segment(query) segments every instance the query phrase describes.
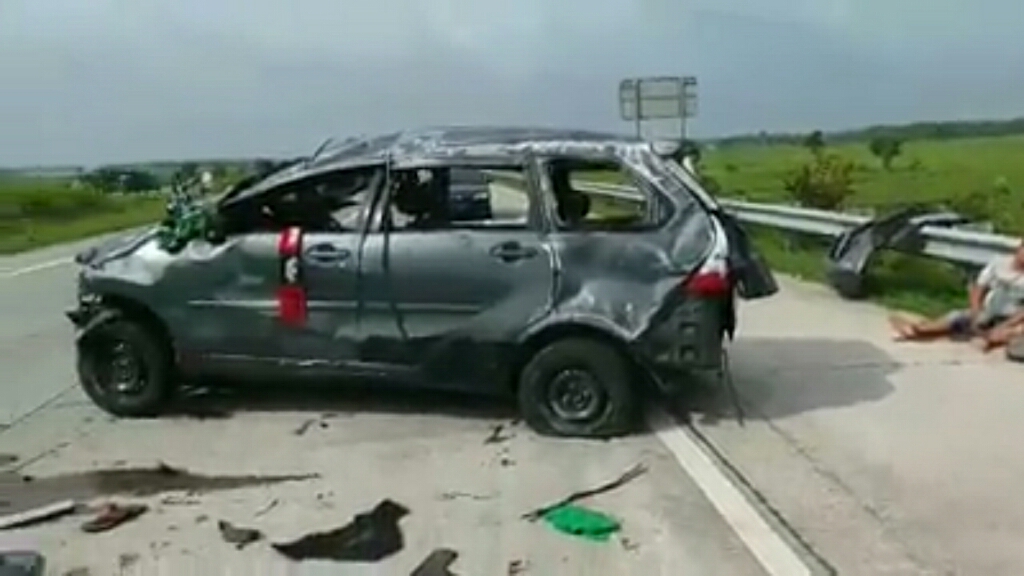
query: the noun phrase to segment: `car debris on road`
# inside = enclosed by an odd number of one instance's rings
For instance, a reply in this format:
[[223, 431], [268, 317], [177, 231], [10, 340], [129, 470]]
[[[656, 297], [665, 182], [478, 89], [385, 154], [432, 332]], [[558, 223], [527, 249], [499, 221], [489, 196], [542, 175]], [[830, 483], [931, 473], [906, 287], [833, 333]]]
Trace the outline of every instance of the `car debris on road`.
[[249, 545], [262, 539], [263, 535], [261, 531], [255, 529], [236, 526], [224, 520], [219, 520], [217, 526], [223, 540], [228, 543], [233, 545], [240, 550]]
[[458, 552], [447, 548], [440, 548], [432, 551], [412, 572], [409, 576], [457, 576], [448, 569], [455, 562], [458, 557]]
[[555, 503], [535, 509], [522, 515], [522, 518], [531, 521], [535, 521], [544, 517], [552, 511], [575, 503], [581, 500], [615, 490], [640, 477], [648, 471], [647, 466], [641, 463], [632, 467], [614, 480], [590, 489], [575, 492]]
[[364, 562], [376, 562], [399, 552], [404, 546], [404, 539], [398, 521], [411, 512], [403, 505], [385, 498], [370, 511], [356, 514], [351, 522], [337, 529], [309, 534], [289, 543], [273, 543], [272, 547], [290, 560], [308, 560], [313, 559]]
[[134, 520], [148, 512], [149, 508], [146, 504], [129, 504], [107, 503], [100, 506], [95, 516], [81, 525], [81, 531], [89, 533], [106, 532]]
[[[143, 416], [164, 412], [178, 387], [210, 377], [240, 381], [341, 381], [355, 377], [384, 378], [418, 386], [515, 397], [525, 422], [540, 433], [561, 436], [608, 437], [629, 433], [637, 426], [640, 398], [650, 390], [672, 396], [699, 379], [721, 380], [723, 343], [737, 328], [737, 299], [765, 298], [778, 291], [775, 279], [737, 220], [724, 211], [693, 176], [647, 142], [615, 135], [518, 127], [455, 127], [402, 132], [327, 144], [310, 157], [293, 160], [205, 201], [176, 196], [164, 225], [113, 238], [79, 253], [78, 304], [67, 316], [75, 324], [78, 377], [85, 392], [99, 406], [115, 416]], [[573, 185], [576, 174], [595, 171], [616, 171], [635, 184], [638, 197], [629, 210], [606, 210]], [[515, 186], [500, 184], [503, 174], [519, 174]]]

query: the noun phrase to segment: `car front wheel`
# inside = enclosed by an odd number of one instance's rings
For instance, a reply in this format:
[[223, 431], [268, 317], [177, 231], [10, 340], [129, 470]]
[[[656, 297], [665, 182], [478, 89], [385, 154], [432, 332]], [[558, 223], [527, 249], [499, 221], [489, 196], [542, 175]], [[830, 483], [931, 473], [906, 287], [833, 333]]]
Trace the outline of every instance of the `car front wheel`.
[[636, 396], [626, 361], [615, 348], [597, 340], [581, 338], [568, 338], [551, 343], [535, 354], [522, 371], [518, 391], [518, 402], [524, 419], [538, 433], [557, 436], [594, 437], [608, 437], [630, 433], [635, 423]]
[[80, 383], [86, 393], [100, 408], [113, 415], [123, 417], [155, 416], [163, 409], [170, 396], [172, 385], [171, 355], [167, 345], [154, 335], [147, 326], [126, 317], [115, 317], [90, 331], [78, 344], [77, 369]]

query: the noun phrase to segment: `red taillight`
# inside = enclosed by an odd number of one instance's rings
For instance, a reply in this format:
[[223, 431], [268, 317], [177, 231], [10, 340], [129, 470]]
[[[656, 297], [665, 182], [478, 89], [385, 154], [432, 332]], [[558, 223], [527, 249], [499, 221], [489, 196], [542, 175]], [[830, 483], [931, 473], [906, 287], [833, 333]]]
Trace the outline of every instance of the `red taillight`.
[[699, 272], [690, 278], [684, 285], [686, 292], [692, 296], [699, 297], [718, 297], [728, 295], [731, 291], [731, 286], [729, 280], [726, 275], [718, 271], [710, 271], [706, 272]]

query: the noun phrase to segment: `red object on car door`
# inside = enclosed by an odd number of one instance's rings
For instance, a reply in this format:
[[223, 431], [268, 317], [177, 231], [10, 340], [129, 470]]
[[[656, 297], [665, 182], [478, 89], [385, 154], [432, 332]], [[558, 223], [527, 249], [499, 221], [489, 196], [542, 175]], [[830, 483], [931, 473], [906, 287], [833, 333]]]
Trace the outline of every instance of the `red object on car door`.
[[278, 241], [278, 251], [280, 263], [280, 282], [277, 292], [278, 314], [281, 321], [287, 325], [300, 326], [305, 323], [307, 316], [307, 297], [303, 282], [301, 262], [302, 232], [299, 227], [289, 227], [282, 231]]

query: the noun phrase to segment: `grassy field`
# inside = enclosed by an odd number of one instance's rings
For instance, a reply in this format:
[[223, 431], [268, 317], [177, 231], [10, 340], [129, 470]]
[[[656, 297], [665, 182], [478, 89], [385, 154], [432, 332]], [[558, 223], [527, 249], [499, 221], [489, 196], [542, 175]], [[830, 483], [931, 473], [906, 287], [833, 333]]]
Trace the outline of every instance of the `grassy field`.
[[[950, 207], [990, 221], [1000, 233], [1024, 234], [1024, 140], [1024, 136], [999, 137], [908, 141], [888, 171], [870, 152], [866, 143], [850, 143], [827, 147], [824, 152], [836, 154], [853, 162], [853, 195], [845, 202], [849, 209], [871, 209], [882, 213], [913, 202]], [[808, 149], [792, 145], [741, 145], [706, 151], [702, 160], [702, 173], [718, 182], [722, 195], [764, 202], [792, 202], [783, 185], [785, 177], [814, 158]], [[891, 307], [931, 314], [965, 304], [967, 276], [964, 271], [943, 263], [885, 253], [871, 268], [870, 287], [874, 298]], [[778, 270], [815, 280], [823, 279], [824, 248], [820, 244], [804, 241], [796, 242], [780, 234], [762, 230], [756, 232], [759, 245]]]
[[140, 197], [109, 195], [85, 188], [73, 188], [69, 182], [46, 179], [25, 178], [0, 180], [0, 254], [12, 253], [157, 221], [163, 216], [165, 198], [152, 196]]

